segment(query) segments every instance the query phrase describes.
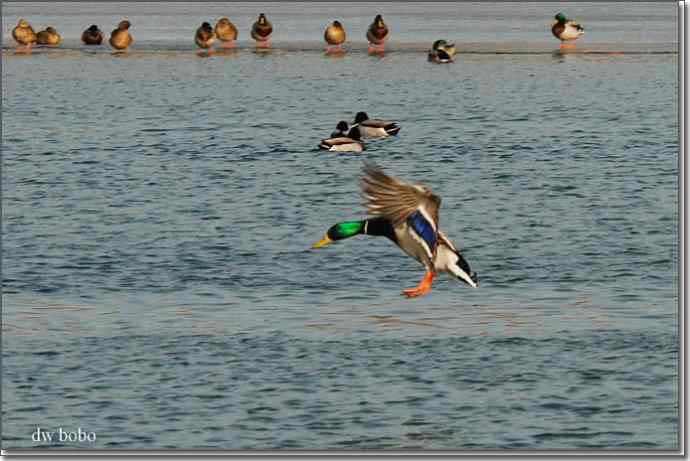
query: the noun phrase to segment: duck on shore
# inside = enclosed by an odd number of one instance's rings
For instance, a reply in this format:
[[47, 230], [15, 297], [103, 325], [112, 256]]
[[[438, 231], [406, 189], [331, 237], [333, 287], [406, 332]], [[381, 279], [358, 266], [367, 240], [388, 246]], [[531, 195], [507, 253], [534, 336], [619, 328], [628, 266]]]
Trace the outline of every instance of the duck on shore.
[[133, 43], [133, 39], [129, 31], [131, 24], [128, 20], [124, 20], [119, 23], [117, 28], [112, 31], [109, 41], [110, 45], [117, 50], [124, 50], [128, 48]]
[[346, 33], [344, 28], [340, 22], [336, 20], [330, 25], [326, 28], [324, 34], [324, 38], [327, 44], [326, 53], [342, 53], [343, 51], [342, 45], [346, 40]]
[[385, 43], [388, 38], [389, 30], [382, 17], [379, 13], [368, 28], [366, 36], [369, 43], [368, 52], [371, 53], [383, 53], [385, 49]]
[[37, 32], [37, 43], [41, 45], [56, 46], [60, 44], [61, 38], [55, 27], [49, 26], [44, 30]]
[[429, 52], [428, 57], [429, 61], [439, 63], [448, 63], [452, 62], [456, 51], [454, 44], [449, 44], [444, 40], [436, 40], [432, 46], [432, 48]]
[[560, 48], [575, 48], [575, 42], [580, 36], [584, 34], [584, 28], [578, 23], [572, 20], [566, 18], [564, 14], [559, 12], [554, 18], [552, 25], [552, 34], [561, 41]]
[[12, 35], [14, 39], [20, 46], [17, 51], [30, 51], [31, 45], [37, 42], [37, 36], [30, 24], [24, 19], [19, 19], [17, 26], [14, 27], [12, 31]]
[[89, 45], [101, 45], [103, 38], [103, 32], [99, 29], [97, 25], [92, 25], [82, 33], [81, 39], [84, 44]]
[[206, 49], [211, 48], [215, 41], [215, 37], [214, 30], [211, 25], [207, 22], [203, 22], [200, 27], [196, 30], [195, 37], [195, 43], [201, 48]]
[[258, 19], [253, 25], [251, 33], [252, 38], [256, 41], [256, 48], [271, 48], [271, 40], [270, 38], [273, 30], [272, 25], [268, 20], [265, 15], [266, 14], [261, 13]]
[[215, 29], [215, 34], [218, 39], [221, 43], [221, 48], [233, 48], [235, 45], [235, 41], [237, 38], [238, 33], [235, 26], [227, 17], [223, 17], [216, 22]]

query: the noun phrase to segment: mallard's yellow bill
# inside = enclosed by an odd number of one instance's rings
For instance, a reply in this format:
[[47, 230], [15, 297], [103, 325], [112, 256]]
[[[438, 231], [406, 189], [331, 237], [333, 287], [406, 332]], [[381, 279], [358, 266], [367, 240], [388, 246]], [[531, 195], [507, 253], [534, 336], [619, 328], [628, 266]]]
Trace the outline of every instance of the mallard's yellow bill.
[[312, 248], [316, 249], [327, 245], [331, 243], [333, 241], [327, 236], [329, 235], [325, 235], [321, 240], [317, 242], [312, 245]]

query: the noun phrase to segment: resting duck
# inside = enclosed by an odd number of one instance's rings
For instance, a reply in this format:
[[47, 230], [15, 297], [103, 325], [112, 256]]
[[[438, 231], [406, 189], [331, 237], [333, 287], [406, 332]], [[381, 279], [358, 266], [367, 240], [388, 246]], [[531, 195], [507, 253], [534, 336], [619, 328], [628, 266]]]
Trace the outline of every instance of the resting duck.
[[225, 17], [218, 20], [215, 26], [215, 34], [217, 38], [221, 41], [221, 47], [230, 48], [234, 47], [235, 43], [234, 43], [237, 38], [238, 33], [235, 25], [227, 18]]
[[114, 48], [118, 50], [123, 50], [128, 48], [133, 43], [133, 39], [129, 31], [130, 26], [131, 28], [131, 24], [128, 20], [124, 20], [119, 23], [117, 28], [112, 31], [109, 41], [110, 45]]
[[354, 122], [353, 127], [357, 126], [363, 138], [383, 138], [398, 134], [400, 127], [394, 122], [378, 119], [370, 119], [365, 112], [357, 112]]
[[84, 44], [89, 45], [101, 45], [103, 38], [103, 34], [99, 29], [97, 25], [92, 25], [82, 33], [81, 39]]
[[[353, 152], [360, 153], [365, 149], [361, 139], [359, 128], [355, 127], [348, 131], [350, 132], [346, 135], [343, 133], [331, 138], [322, 140], [319, 146], [322, 149], [337, 152]], [[337, 132], [332, 133], [337, 135]]]
[[215, 41], [215, 36], [214, 31], [211, 25], [207, 22], [203, 22], [201, 26], [197, 30], [195, 36], [195, 42], [200, 48], [207, 49], [211, 47]]
[[345, 121], [341, 121], [336, 125], [336, 129], [332, 132], [330, 136], [331, 138], [338, 137], [347, 136], [349, 132], [350, 128], [348, 123]]
[[251, 33], [252, 38], [257, 42], [256, 45], [257, 48], [271, 48], [271, 42], [270, 37], [272, 33], [272, 27], [271, 23], [267, 19], [264, 13], [261, 13], [257, 21], [253, 25]]
[[478, 278], [460, 252], [438, 228], [440, 203], [441, 199], [424, 186], [409, 184], [386, 175], [379, 167], [365, 162], [362, 190], [368, 202], [367, 206], [371, 218], [357, 221], [345, 221], [333, 225], [322, 239], [314, 244], [311, 248], [320, 248], [331, 243], [358, 235], [384, 236], [388, 238], [407, 254], [421, 263], [427, 269], [424, 276], [416, 288], [402, 290], [402, 294], [409, 298], [421, 296], [430, 292], [434, 275], [439, 272], [445, 272], [476, 289], [478, 282]]
[[61, 38], [59, 34], [54, 27], [50, 26], [44, 30], [37, 33], [37, 43], [41, 45], [57, 46], [60, 42]]
[[336, 20], [332, 24], [327, 27], [324, 33], [324, 38], [327, 43], [326, 52], [329, 53], [343, 52], [342, 45], [346, 40], [346, 33], [344, 28], [340, 22]]
[[453, 58], [456, 52], [454, 44], [449, 44], [444, 40], [437, 40], [432, 46], [432, 48], [429, 52], [428, 57], [429, 61], [439, 63], [448, 63], [453, 62]]
[[561, 41], [561, 48], [575, 48], [575, 40], [584, 34], [584, 28], [575, 21], [567, 19], [563, 13], [558, 13], [553, 20], [552, 31], [553, 35]]
[[389, 31], [380, 14], [375, 17], [373, 22], [368, 29], [366, 36], [369, 42], [368, 52], [373, 53], [377, 52], [380, 53], [384, 52], [385, 46], [385, 41], [387, 40]]
[[12, 35], [15, 41], [20, 45], [21, 45], [21, 49], [30, 50], [32, 44], [37, 42], [37, 36], [30, 24], [25, 19], [20, 19], [16, 27], [12, 31]]

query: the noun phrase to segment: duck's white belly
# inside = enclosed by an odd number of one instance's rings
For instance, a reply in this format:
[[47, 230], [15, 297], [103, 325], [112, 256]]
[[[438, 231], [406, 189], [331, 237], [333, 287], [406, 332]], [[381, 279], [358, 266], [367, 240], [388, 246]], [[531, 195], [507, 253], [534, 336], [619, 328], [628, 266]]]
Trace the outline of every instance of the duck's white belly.
[[563, 32], [560, 37], [563, 40], [574, 40], [578, 38], [580, 36], [584, 34], [584, 32], [572, 26], [573, 25], [566, 24], [565, 28]]

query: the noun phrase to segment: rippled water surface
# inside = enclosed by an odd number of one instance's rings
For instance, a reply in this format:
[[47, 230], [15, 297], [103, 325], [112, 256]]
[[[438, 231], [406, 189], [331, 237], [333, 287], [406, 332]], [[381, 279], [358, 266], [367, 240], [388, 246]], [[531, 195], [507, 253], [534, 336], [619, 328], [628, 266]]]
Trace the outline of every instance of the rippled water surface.
[[[3, 276], [3, 448], [289, 448], [390, 449], [613, 448], [662, 450], [678, 448], [678, 222], [677, 55], [460, 55], [454, 65], [432, 66], [420, 52], [389, 53], [382, 59], [355, 52], [334, 60], [317, 52], [240, 52], [201, 59], [193, 51], [139, 55], [44, 53], [3, 56], [2, 272]], [[392, 175], [426, 184], [442, 197], [441, 228], [462, 250], [481, 281], [477, 290], [439, 275], [429, 296], [411, 301], [400, 297], [400, 290], [417, 284], [424, 269], [384, 239], [359, 237], [315, 251], [309, 248], [334, 222], [365, 217], [358, 186], [363, 157], [379, 163]], [[340, 119], [351, 119], [358, 110], [398, 121], [403, 128], [396, 138], [368, 143], [363, 155], [333, 154], [315, 148]], [[35, 428], [95, 431], [96, 443], [35, 444], [30, 437]]]

